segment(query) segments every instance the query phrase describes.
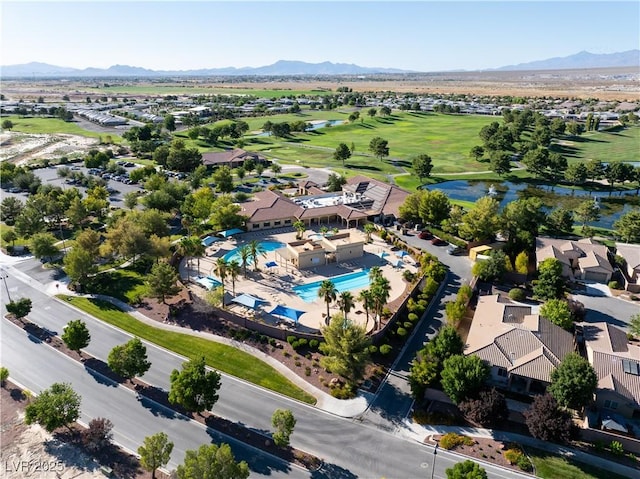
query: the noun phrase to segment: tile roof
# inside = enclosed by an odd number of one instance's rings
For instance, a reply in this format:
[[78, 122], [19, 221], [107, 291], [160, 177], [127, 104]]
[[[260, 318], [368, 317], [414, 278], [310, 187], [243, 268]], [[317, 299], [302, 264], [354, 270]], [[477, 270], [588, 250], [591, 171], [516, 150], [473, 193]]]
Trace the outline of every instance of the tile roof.
[[386, 215], [393, 215], [399, 218], [399, 207], [402, 205], [409, 193], [394, 185], [389, 184], [370, 178], [360, 175], [348, 179], [343, 189], [349, 191], [357, 192], [374, 201], [370, 211], [371, 214], [377, 214], [382, 213]]
[[482, 359], [495, 366], [504, 367], [511, 373], [543, 381], [550, 382], [550, 373], [568, 353], [574, 351], [574, 342], [571, 334], [536, 314], [531, 314], [531, 308], [527, 306], [501, 303], [498, 299], [498, 295], [480, 297], [468, 335], [465, 354], [476, 354]]
[[623, 358], [617, 355], [607, 353], [598, 351], [593, 351], [592, 360], [591, 362], [598, 377], [598, 389], [605, 390], [612, 390], [631, 401], [635, 403], [636, 407], [640, 407], [640, 376], [625, 372], [623, 368]]
[[605, 270], [609, 272], [613, 272], [613, 269], [607, 258], [604, 258], [598, 254], [596, 254], [592, 251], [587, 252], [585, 257], [579, 258], [579, 264], [581, 269], [590, 268], [600, 268]]
[[626, 261], [629, 266], [633, 269], [640, 268], [640, 245], [634, 244], [616, 243], [617, 254], [623, 257]]

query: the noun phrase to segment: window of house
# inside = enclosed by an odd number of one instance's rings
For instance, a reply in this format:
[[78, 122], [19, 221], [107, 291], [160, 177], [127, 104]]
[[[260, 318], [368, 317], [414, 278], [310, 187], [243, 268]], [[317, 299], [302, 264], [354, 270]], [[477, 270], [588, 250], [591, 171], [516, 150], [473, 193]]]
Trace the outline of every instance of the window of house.
[[270, 227], [270, 222], [265, 222], [264, 224], [263, 222], [263, 227]]
[[504, 368], [498, 368], [498, 369], [497, 373], [499, 377], [507, 377], [507, 370]]
[[255, 229], [259, 228], [259, 224], [256, 223], [252, 225], [252, 228]]
[[604, 407], [610, 409], [614, 410], [617, 409], [618, 405], [618, 403], [614, 401], [609, 400], [605, 400], [604, 405]]
[[277, 226], [281, 225], [281, 221], [274, 221], [274, 226]]
[[291, 220], [290, 219], [286, 219], [288, 220], [285, 220], [285, 224], [291, 224]]

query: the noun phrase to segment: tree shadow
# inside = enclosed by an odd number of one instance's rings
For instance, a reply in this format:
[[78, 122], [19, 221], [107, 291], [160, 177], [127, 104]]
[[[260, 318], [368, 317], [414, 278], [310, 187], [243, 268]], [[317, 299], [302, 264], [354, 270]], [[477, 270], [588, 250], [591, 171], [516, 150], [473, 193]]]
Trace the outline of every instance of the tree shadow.
[[86, 455], [81, 449], [78, 444], [73, 443], [76, 439], [70, 432], [66, 431], [65, 433], [56, 433], [53, 439], [45, 441], [44, 446], [44, 451], [56, 458], [62, 466], [62, 470], [74, 468], [84, 471], [91, 472], [96, 472], [99, 467], [98, 463]]
[[92, 358], [84, 361], [84, 367], [88, 374], [99, 384], [106, 386], [113, 387], [117, 387], [122, 381], [122, 379], [113, 374], [104, 374], [103, 372], [102, 361]]
[[358, 164], [358, 165], [347, 163], [345, 163], [345, 168], [350, 168], [364, 170], [374, 171], [378, 171], [378, 172], [382, 171], [381, 168], [375, 166], [369, 165], [364, 165]]
[[[369, 412], [378, 416], [389, 422], [394, 426], [400, 426], [412, 401], [410, 394], [401, 390], [393, 384], [387, 381], [379, 391], [373, 403], [370, 405]], [[393, 430], [385, 424], [377, 424], [377, 426], [384, 429]]]
[[147, 409], [156, 417], [160, 417], [170, 419], [177, 419], [185, 421], [189, 419], [183, 415], [178, 413], [167, 406], [160, 403], [150, 398], [143, 394], [138, 394], [137, 398], [139, 402], [143, 407]]
[[367, 123], [362, 123], [358, 125], [360, 128], [369, 129], [375, 129], [376, 127]]
[[342, 467], [335, 464], [330, 464], [324, 463], [320, 469], [316, 471], [312, 471], [310, 478], [313, 479], [357, 479], [358, 476], [350, 471]]

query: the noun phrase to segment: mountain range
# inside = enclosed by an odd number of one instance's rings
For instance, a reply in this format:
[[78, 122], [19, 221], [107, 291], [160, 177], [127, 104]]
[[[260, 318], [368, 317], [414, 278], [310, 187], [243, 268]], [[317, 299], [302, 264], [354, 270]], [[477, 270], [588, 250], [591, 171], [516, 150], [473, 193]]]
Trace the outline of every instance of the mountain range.
[[[189, 76], [276, 76], [361, 75], [385, 73], [390, 74], [416, 73], [411, 71], [391, 68], [363, 67], [353, 64], [325, 62], [319, 63], [310, 63], [299, 61], [280, 60], [273, 64], [259, 67], [251, 67], [237, 68], [233, 67], [187, 70], [153, 70], [140, 67], [124, 65], [114, 65], [105, 69], [91, 67], [83, 69], [64, 67], [36, 62], [0, 67], [0, 77], [8, 78], [15, 77], [162, 77]], [[607, 54], [595, 54], [583, 51], [573, 55], [501, 67], [492, 70], [506, 71], [575, 69], [619, 67], [640, 67], [640, 50], [636, 50]]]

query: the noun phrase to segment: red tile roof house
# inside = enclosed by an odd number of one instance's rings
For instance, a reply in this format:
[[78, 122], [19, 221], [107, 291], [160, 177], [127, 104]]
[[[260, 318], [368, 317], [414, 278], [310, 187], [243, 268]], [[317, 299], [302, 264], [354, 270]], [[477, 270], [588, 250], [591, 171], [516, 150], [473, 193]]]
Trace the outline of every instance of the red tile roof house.
[[221, 152], [210, 152], [202, 154], [202, 164], [210, 168], [216, 168], [225, 165], [233, 169], [239, 167], [243, 166], [246, 160], [251, 159], [256, 163], [268, 164], [268, 160], [264, 157], [256, 153], [248, 152], [242, 149], [235, 149]]
[[595, 369], [598, 379], [598, 384], [595, 396], [596, 406], [603, 412], [614, 412], [628, 418], [635, 417], [640, 418], [640, 346], [636, 343], [629, 343], [625, 331], [604, 322], [598, 323], [582, 323], [583, 336], [588, 360]]
[[[255, 194], [252, 200], [241, 204], [241, 214], [247, 217], [245, 224], [247, 231], [254, 231], [289, 226], [299, 220], [310, 226], [338, 222], [347, 227], [356, 227], [368, 218], [380, 222], [399, 217], [398, 209], [409, 193], [394, 186], [362, 176], [357, 176], [349, 180], [343, 187], [343, 193], [328, 193], [323, 191], [321, 195], [292, 199], [277, 191], [266, 190]], [[316, 203], [313, 199], [322, 200]]]
[[551, 373], [568, 353], [575, 351], [575, 345], [573, 335], [537, 314], [532, 314], [532, 310], [529, 306], [505, 302], [497, 295], [479, 296], [477, 306], [468, 335], [464, 353], [468, 355], [475, 354], [491, 367], [490, 383], [496, 387], [524, 394], [534, 394], [543, 393], [551, 381]]
[[635, 293], [640, 293], [640, 245], [636, 244], [616, 243], [616, 254], [625, 259], [625, 266], [621, 268], [625, 279], [625, 288], [629, 291]]
[[608, 258], [608, 248], [588, 238], [575, 241], [542, 237], [536, 237], [536, 263], [537, 267], [544, 260], [548, 258], [558, 259], [563, 264], [563, 276], [570, 280], [578, 279], [603, 283], [609, 282], [613, 273], [613, 268]]

